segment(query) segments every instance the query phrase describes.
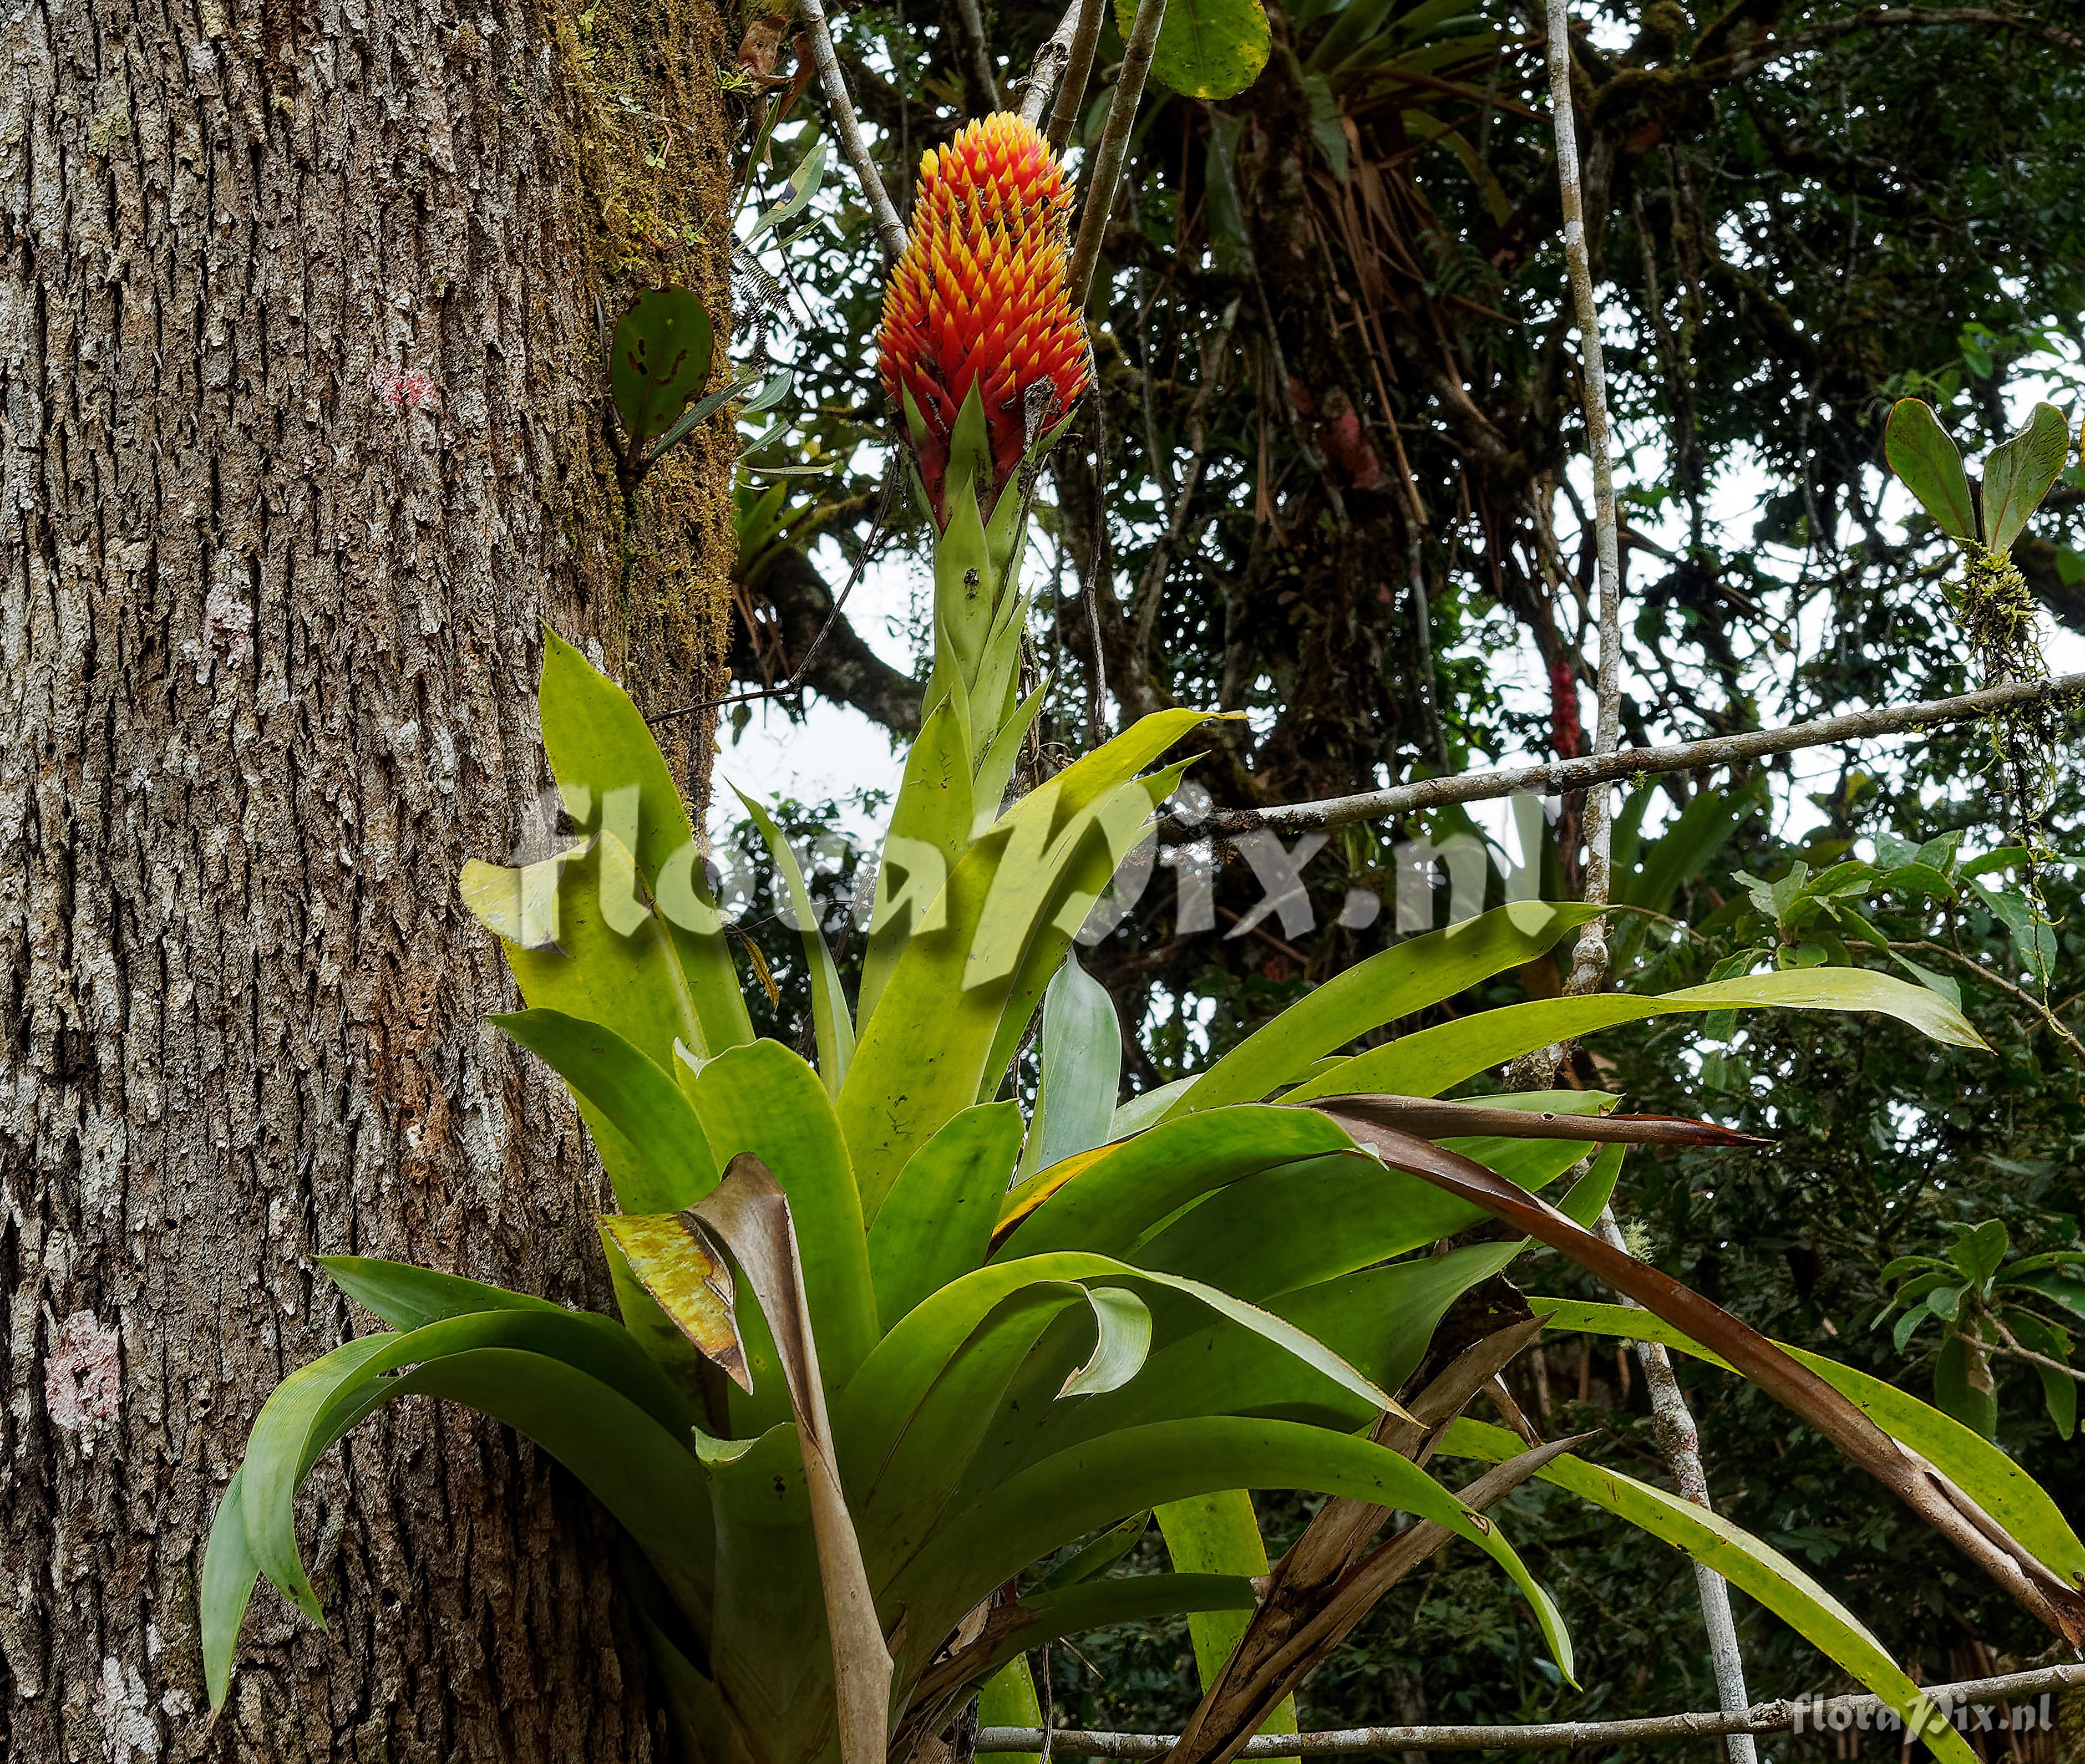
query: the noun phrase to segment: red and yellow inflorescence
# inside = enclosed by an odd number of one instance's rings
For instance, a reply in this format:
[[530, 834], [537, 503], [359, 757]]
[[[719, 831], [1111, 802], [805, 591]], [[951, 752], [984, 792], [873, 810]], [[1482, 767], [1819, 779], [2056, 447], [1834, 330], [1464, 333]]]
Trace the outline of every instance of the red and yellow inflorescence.
[[1046, 385], [1051, 396], [1038, 401], [1042, 427], [1057, 422], [1089, 384], [1091, 357], [1083, 320], [1067, 295], [1068, 181], [1041, 134], [1018, 115], [1000, 112], [967, 125], [947, 148], [924, 154], [910, 240], [888, 283], [878, 340], [881, 376], [887, 394], [902, 412], [902, 393], [910, 391], [926, 426], [915, 447], [937, 528], [947, 526], [945, 487], [949, 438], [964, 399], [977, 386], [989, 431], [995, 483], [975, 487], [986, 515], [1017, 469], [1028, 443], [1030, 389]]

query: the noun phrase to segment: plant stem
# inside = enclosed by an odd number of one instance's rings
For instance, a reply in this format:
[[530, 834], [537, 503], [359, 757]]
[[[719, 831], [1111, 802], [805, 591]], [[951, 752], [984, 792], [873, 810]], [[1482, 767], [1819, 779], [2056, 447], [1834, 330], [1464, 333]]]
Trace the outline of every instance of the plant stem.
[[1665, 773], [1702, 770], [1781, 753], [1972, 720], [2028, 702], [2052, 702], [2085, 694], [2085, 672], [2046, 681], [2017, 682], [1948, 698], [1866, 710], [1779, 728], [1528, 765], [1473, 771], [1347, 796], [1267, 808], [1221, 811], [1209, 816], [1196, 835], [1238, 833], [1259, 828], [1293, 833], [1392, 816], [1429, 808], [1526, 795], [1553, 795], [1599, 783]]
[[1892, 940], [1890, 947], [1895, 950], [1918, 951], [1944, 957], [1976, 977], [1977, 980], [1996, 986], [2047, 1023], [2053, 1032], [2068, 1046], [2081, 1066], [2085, 1066], [2085, 1045], [2063, 1024], [2055, 1010], [2036, 996], [1960, 952], [1929, 939], [1908, 941]]
[[822, 0], [801, 0], [801, 11], [812, 47], [813, 57], [841, 144], [860, 180], [880, 244], [886, 257], [894, 261], [904, 249], [908, 237], [877, 168], [839, 66]]
[[[1662, 1343], [1644, 1342], [1635, 1345], [1650, 1399], [1654, 1435], [1672, 1470], [1679, 1494], [1704, 1509], [1713, 1510], [1700, 1455], [1698, 1430]], [[1710, 1568], [1697, 1560], [1692, 1563], [1720, 1703], [1726, 1711], [1743, 1711], [1749, 1705], [1743, 1667], [1726, 1583]], [[1732, 1764], [1754, 1764], [1757, 1751], [1749, 1734], [1733, 1732], [1723, 1738]], [[1603, 1208], [1598, 1224], [1602, 1235], [1616, 1249], [1627, 1253], [1627, 1245], [1610, 1207]], [[1624, 1306], [1636, 1304], [1627, 1294], [1617, 1294]]]
[[[1600, 635], [1594, 756], [1612, 755], [1619, 743], [1621, 659], [1618, 528], [1599, 312], [1592, 281], [1577, 145], [1572, 86], [1568, 0], [1547, 0], [1548, 59], [1563, 222], [1562, 234], [1580, 342], [1581, 374], [1588, 448], [1594, 481]], [[1611, 842], [1610, 792], [1603, 785], [1588, 791], [1585, 820], [1587, 862], [1585, 898], [1603, 907], [1610, 897]], [[1604, 919], [1595, 919], [1580, 931], [1568, 992], [1595, 992], [1605, 981], [1607, 958]]]
[[1040, 129], [1045, 109], [1060, 76], [1068, 68], [1079, 28], [1087, 10], [1087, 0], [1072, 0], [1055, 31], [1038, 49], [1026, 81], [1021, 82], [1023, 94], [1019, 113], [1030, 125]]
[[[1066, 68], [1051, 116], [1047, 136], [1053, 151], [1061, 153], [1076, 125], [1089, 80], [1102, 18], [1102, 0], [1072, 0], [1077, 19], [1068, 45]], [[1035, 108], [1038, 117], [1042, 108], [1039, 104]]]
[[[1619, 745], [1621, 659], [1618, 524], [1598, 304], [1593, 285], [1575, 132], [1568, 0], [1547, 0], [1548, 59], [1566, 259], [1580, 340], [1583, 405], [1594, 481], [1599, 640], [1595, 757], [1613, 755]], [[1698, 1428], [1662, 1344], [1642, 1342], [1636, 1347], [1651, 1399], [1655, 1433], [1682, 1497], [1705, 1508], [1711, 1507], [1701, 1458]], [[1693, 1567], [1719, 1701], [1726, 1711], [1743, 1711], [1749, 1702], [1727, 1584], [1698, 1561]], [[1591, 905], [1606, 906], [1612, 884], [1611, 785], [1603, 782], [1587, 792], [1584, 824], [1587, 851], [1585, 898]], [[1579, 934], [1566, 994], [1589, 994], [1601, 990], [1610, 965], [1603, 916], [1587, 922]], [[1732, 1732], [1723, 1741], [1730, 1764], [1756, 1764], [1756, 1749], [1750, 1734]], [[1610, 1206], [1599, 1215], [1600, 1232], [1617, 1251], [1629, 1252]]]
[[1135, 119], [1166, 9], [1166, 0], [1139, 0], [1101, 141], [1098, 144], [1068, 276], [1067, 288], [1074, 307], [1083, 307], [1098, 257]]
[[[1734, 1711], [1693, 1712], [1604, 1722], [1384, 1727], [1260, 1736], [1247, 1740], [1238, 1755], [1247, 1758], [1425, 1751], [1471, 1751], [1588, 1749], [1790, 1732], [1800, 1715], [1806, 1724], [1837, 1715], [1872, 1717], [1887, 1706], [1875, 1694], [1858, 1694], [1815, 1701], [1779, 1699]], [[2085, 1686], [2085, 1664], [2063, 1664], [1999, 1677], [1924, 1687], [1925, 1697], [1943, 1707], [1981, 1707]], [[1161, 1758], [1174, 1746], [1178, 1736], [1061, 1729], [1051, 1736], [1058, 1756], [1137, 1759]], [[1034, 1752], [1042, 1739], [1038, 1729], [999, 1727], [980, 1729], [977, 1745], [981, 1753]]]
[[2063, 1362], [2028, 1348], [2021, 1344], [1995, 1313], [1985, 1312], [2002, 1338], [2002, 1346], [1985, 1345], [1985, 1351], [2009, 1355], [2061, 1373], [2079, 1383], [2085, 1383], [2085, 1372]]

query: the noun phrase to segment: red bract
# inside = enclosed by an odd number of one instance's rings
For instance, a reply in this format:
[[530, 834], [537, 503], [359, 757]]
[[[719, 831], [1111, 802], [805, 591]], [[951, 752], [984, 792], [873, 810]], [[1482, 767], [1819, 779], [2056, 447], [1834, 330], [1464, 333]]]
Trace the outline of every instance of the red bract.
[[947, 149], [924, 154], [910, 240], [888, 283], [878, 342], [880, 373], [886, 392], [900, 409], [909, 391], [925, 426], [912, 440], [937, 528], [946, 528], [945, 481], [950, 440], [962, 404], [975, 385], [986, 414], [994, 482], [975, 486], [982, 511], [987, 516], [1027, 451], [1030, 389], [1044, 385], [1050, 395], [1038, 413], [1040, 427], [1058, 421], [1090, 381], [1090, 353], [1084, 324], [1067, 294], [1068, 181], [1040, 134], [1018, 116], [1002, 112], [967, 125]]

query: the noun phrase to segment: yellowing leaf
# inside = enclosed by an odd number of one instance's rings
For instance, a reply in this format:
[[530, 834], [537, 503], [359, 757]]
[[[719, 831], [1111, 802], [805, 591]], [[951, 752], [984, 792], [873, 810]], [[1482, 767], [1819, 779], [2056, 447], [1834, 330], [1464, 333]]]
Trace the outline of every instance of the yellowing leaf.
[[[1260, 0], [1168, 0], [1150, 70], [1159, 82], [1185, 96], [1205, 99], [1227, 98], [1242, 91], [1255, 81], [1268, 60], [1270, 42], [1269, 23]], [[1125, 40], [1130, 36], [1136, 11], [1135, 0], [1116, 0], [1117, 23]]]

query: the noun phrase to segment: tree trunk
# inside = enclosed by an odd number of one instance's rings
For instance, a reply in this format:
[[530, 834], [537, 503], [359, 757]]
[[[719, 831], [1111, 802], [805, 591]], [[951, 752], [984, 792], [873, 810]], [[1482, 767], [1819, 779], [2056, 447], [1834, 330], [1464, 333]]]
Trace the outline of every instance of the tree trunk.
[[[0, 1756], [11, 1760], [643, 1760], [664, 1755], [600, 1516], [571, 1482], [500, 1429], [416, 1401], [387, 1411], [320, 1466], [302, 1510], [329, 1635], [260, 1589], [223, 1718], [207, 1719], [195, 1609], [204, 1537], [260, 1402], [287, 1372], [369, 1324], [310, 1265], [328, 1251], [403, 1257], [585, 1305], [606, 1302], [591, 1220], [605, 1189], [564, 1094], [481, 1020], [514, 999], [498, 949], [457, 903], [458, 865], [514, 850], [546, 787], [533, 699], [543, 618], [585, 643], [650, 709], [699, 697], [720, 677], [731, 553], [728, 425], [712, 423], [624, 506], [605, 442], [601, 323], [642, 285], [678, 280], [723, 313], [728, 124], [715, 74], [729, 46], [708, 0], [485, 0], [461, 13], [427, 0], [206, 0], [173, 9], [28, 0], [0, 34], [0, 1193], [6, 1407], [0, 1417]], [[690, 719], [673, 757], [699, 797], [710, 743]]]

